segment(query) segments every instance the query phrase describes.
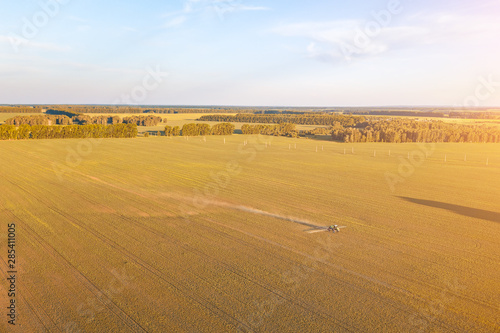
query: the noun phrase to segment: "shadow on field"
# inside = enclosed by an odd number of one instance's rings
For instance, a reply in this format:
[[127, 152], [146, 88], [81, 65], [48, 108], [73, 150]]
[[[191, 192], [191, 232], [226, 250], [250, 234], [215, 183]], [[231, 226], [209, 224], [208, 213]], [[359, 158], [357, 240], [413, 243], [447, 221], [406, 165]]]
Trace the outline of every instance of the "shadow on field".
[[436, 201], [419, 199], [406, 197], [398, 197], [409, 202], [421, 205], [437, 208], [444, 209], [455, 213], [469, 217], [482, 219], [500, 223], [500, 213], [491, 211], [484, 210], [463, 206], [445, 203]]

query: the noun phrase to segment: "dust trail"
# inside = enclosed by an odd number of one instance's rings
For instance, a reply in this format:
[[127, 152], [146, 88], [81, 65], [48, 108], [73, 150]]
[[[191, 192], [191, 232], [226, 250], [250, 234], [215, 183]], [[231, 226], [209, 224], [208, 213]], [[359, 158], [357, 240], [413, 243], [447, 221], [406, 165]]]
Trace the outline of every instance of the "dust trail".
[[251, 213], [266, 216], [275, 218], [299, 224], [310, 227], [316, 229], [324, 229], [324, 227], [322, 226], [315, 225], [306, 220], [302, 220], [295, 218], [285, 216], [268, 212], [250, 207], [245, 206], [241, 205], [234, 205], [226, 202], [214, 201], [209, 201], [208, 203], [213, 205], [232, 209]]
[[[203, 200], [203, 203], [209, 205], [222, 207], [246, 212], [275, 218], [310, 227], [310, 228], [323, 230], [326, 227], [322, 226], [315, 225], [306, 220], [302, 220], [295, 218], [285, 216], [268, 212], [250, 207], [241, 205], [237, 205], [226, 202], [221, 201], [207, 200]], [[93, 180], [114, 188], [120, 190], [133, 194], [137, 195], [144, 198], [148, 198], [147, 196], [141, 193], [127, 189], [105, 181], [99, 178], [79, 172], [75, 171], [76, 173], [89, 178]], [[162, 193], [162, 196], [168, 197], [183, 201], [191, 201], [194, 200], [190, 197], [183, 196], [170, 193]]]

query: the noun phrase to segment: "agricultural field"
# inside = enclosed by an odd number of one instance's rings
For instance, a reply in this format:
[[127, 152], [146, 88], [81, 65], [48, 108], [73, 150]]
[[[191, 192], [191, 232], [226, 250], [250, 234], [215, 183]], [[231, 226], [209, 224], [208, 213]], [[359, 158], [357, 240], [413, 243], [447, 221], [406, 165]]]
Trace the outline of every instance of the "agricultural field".
[[[132, 139], [0, 141], [0, 213], [1, 229], [0, 294], [7, 294], [6, 237], [7, 224], [17, 224], [18, 300], [17, 332], [327, 332], [498, 332], [500, 328], [500, 283], [497, 277], [500, 259], [500, 145], [488, 144], [348, 144], [279, 137], [234, 135], [226, 137], [184, 138], [153, 137]], [[333, 224], [347, 226], [338, 233], [308, 231]], [[7, 331], [7, 321], [1, 320], [0, 331]], [[8, 307], [6, 298], [1, 297], [0, 308]]]

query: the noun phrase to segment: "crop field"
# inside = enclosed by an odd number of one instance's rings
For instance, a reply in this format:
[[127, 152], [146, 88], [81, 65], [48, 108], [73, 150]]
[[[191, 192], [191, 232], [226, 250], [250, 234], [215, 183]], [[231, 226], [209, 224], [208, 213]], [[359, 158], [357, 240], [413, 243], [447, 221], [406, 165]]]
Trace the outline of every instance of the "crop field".
[[[0, 245], [0, 308], [7, 309], [7, 288], [6, 238], [7, 224], [16, 223], [18, 275], [17, 332], [431, 332], [498, 332], [500, 328], [500, 203], [500, 145], [488, 144], [348, 144], [279, 137], [234, 135], [226, 137], [156, 137], [131, 139], [0, 141]], [[339, 233], [306, 231], [333, 224], [345, 226]], [[1, 320], [0, 332], [8, 330], [6, 320]]]

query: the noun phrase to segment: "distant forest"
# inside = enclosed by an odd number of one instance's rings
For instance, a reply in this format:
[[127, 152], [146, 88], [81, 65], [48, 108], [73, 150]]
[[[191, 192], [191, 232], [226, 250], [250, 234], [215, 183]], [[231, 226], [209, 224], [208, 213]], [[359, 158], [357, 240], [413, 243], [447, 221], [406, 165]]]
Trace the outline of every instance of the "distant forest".
[[[197, 120], [210, 121], [229, 121], [263, 123], [277, 123], [277, 125], [254, 125], [244, 124], [241, 131], [245, 134], [256, 134], [288, 136], [329, 135], [334, 141], [347, 142], [391, 142], [395, 143], [410, 142], [461, 142], [496, 143], [500, 142], [500, 129], [494, 126], [478, 125], [465, 125], [448, 123], [434, 120], [419, 120], [400, 118], [368, 118], [361, 116], [317, 114], [297, 115], [259, 115], [239, 114], [234, 116], [228, 115], [212, 115], [202, 116]], [[299, 131], [295, 130], [295, 124], [310, 125], [329, 125], [329, 127], [317, 128], [313, 130]]]
[[211, 127], [209, 124], [199, 123], [191, 123], [183, 125], [182, 129], [179, 128], [179, 126], [172, 127], [167, 125], [164, 132], [166, 136], [180, 136], [178, 135], [187, 136], [195, 136], [218, 135], [231, 135], [234, 133], [235, 127], [233, 124], [227, 123], [223, 123], [217, 124]]
[[235, 113], [288, 114], [298, 114], [310, 112], [342, 112], [342, 110], [334, 110], [330, 108], [288, 108], [280, 107], [276, 108], [272, 107], [249, 107], [227, 106], [135, 106], [113, 105], [39, 105], [29, 106], [19, 105], [17, 106], [0, 106], [0, 113], [42, 113], [50, 110], [55, 111], [81, 114], [88, 113], [103, 113], [107, 114], [120, 113], [124, 114], [127, 113], [133, 114], [148, 113], [170, 114], [175, 113]]
[[304, 137], [317, 135], [330, 136], [332, 140], [345, 143], [370, 142], [404, 143], [415, 142], [451, 142], [500, 143], [500, 130], [494, 127], [488, 126], [477, 126], [450, 124], [442, 122], [428, 121], [422, 122], [413, 120], [399, 119], [394, 120], [376, 121], [360, 123], [355, 127], [345, 127], [338, 123], [333, 126], [317, 128], [313, 130], [306, 130], [296, 131], [295, 124], [285, 123], [274, 125], [263, 125], [265, 124], [252, 125], [246, 124], [242, 125], [242, 130], [243, 134], [257, 134], [294, 137]]
[[208, 106], [159, 106], [155, 105], [151, 106], [143, 105], [139, 106], [113, 105], [4, 105], [0, 107], [0, 113], [40, 113], [54, 111], [81, 114], [95, 113], [114, 114], [112, 113], [131, 114], [153, 113], [161, 114], [184, 113], [228, 113], [251, 114], [333, 114], [379, 116], [436, 117], [462, 118], [465, 119], [500, 119], [500, 109], [482, 108], [476, 108], [472, 111], [461, 108], [440, 108], [424, 107], [420, 108], [410, 107], [390, 107], [386, 108], [370, 107], [276, 107]]
[[451, 118], [472, 119], [500, 119], [500, 112], [461, 112], [453, 111], [448, 113], [440, 112], [428, 111], [430, 112], [422, 111], [358, 111], [356, 112], [352, 112], [349, 114], [356, 115], [385, 116], [397, 116], [420, 117], [436, 117], [440, 118], [447, 117]]
[[152, 115], [142, 116], [132, 116], [121, 118], [117, 116], [97, 116], [93, 117], [86, 115], [61, 111], [52, 114], [25, 116], [16, 116], [5, 121], [5, 124], [18, 126], [23, 125], [70, 125], [74, 124], [81, 125], [100, 124], [98, 125], [118, 124], [122, 123], [129, 124], [135, 124], [138, 126], [155, 126], [164, 121], [161, 117]]
[[449, 142], [500, 143], [500, 128], [492, 126], [464, 125], [447, 123], [440, 121], [418, 121], [409, 119], [397, 118], [399, 119], [369, 121], [356, 127], [345, 127], [340, 124], [337, 124], [328, 129], [333, 140], [344, 142], [390, 142], [394, 143], [417, 142]]
[[272, 123], [278, 124], [283, 123], [289, 123], [305, 125], [328, 125], [333, 126], [334, 124], [339, 123], [343, 126], [348, 127], [355, 126], [366, 121], [365, 117], [336, 114], [322, 114], [314, 113], [312, 114], [302, 114], [298, 115], [292, 114], [278, 114], [280, 115], [272, 114], [248, 114], [226, 115], [210, 115], [202, 116], [197, 120], [202, 121], [215, 121], [253, 123], [263, 123], [267, 124]]
[[41, 107], [25, 106], [0, 106], [0, 113], [42, 113], [42, 111], [46, 108]]
[[257, 108], [221, 107], [165, 107], [125, 106], [93, 106], [61, 105], [47, 105], [45, 106], [0, 106], [0, 113], [42, 113], [51, 110], [55, 111], [82, 114], [87, 113], [97, 113], [114, 114], [112, 113], [131, 114], [153, 113], [161, 114], [188, 113], [241, 113], [246, 112], [250, 113], [268, 111]]

